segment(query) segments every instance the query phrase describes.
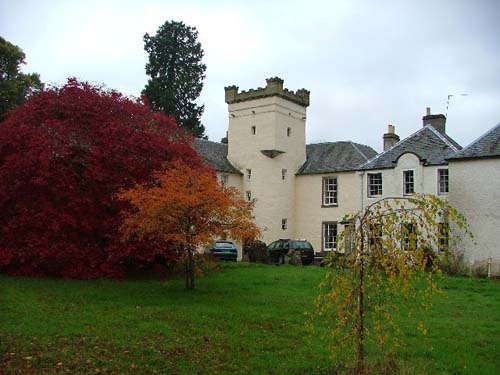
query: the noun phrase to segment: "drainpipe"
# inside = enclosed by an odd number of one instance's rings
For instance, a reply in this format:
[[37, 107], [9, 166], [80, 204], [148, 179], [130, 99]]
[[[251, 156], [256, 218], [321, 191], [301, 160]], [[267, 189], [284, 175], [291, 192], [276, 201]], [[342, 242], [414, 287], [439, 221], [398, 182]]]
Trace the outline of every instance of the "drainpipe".
[[364, 176], [365, 172], [363, 171], [357, 173], [360, 178], [360, 210], [363, 210], [364, 206], [364, 190], [363, 192], [364, 186]]
[[487, 266], [488, 264], [487, 271], [487, 277], [490, 278], [491, 278], [491, 269], [492, 263], [492, 259], [491, 255], [488, 259], [488, 261]]

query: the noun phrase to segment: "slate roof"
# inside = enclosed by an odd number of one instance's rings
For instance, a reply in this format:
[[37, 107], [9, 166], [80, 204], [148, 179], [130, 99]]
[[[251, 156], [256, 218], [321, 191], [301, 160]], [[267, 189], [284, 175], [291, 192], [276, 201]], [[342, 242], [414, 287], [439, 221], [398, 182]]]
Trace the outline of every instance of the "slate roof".
[[377, 154], [371, 147], [349, 141], [341, 141], [337, 142], [332, 142], [306, 145], [306, 161], [296, 174], [318, 174], [357, 170], [359, 167]]
[[500, 157], [500, 123], [499, 123], [479, 138], [463, 149], [452, 156], [447, 159], [462, 159], [479, 158]]
[[211, 166], [217, 171], [226, 173], [239, 174], [243, 174], [238, 170], [227, 160], [228, 148], [227, 144], [215, 142], [199, 139], [195, 139], [192, 144], [193, 148], [197, 151], [198, 155], [202, 158]]
[[427, 125], [411, 135], [397, 143], [388, 150], [383, 152], [361, 166], [361, 170], [381, 169], [394, 168], [400, 156], [406, 153], [412, 153], [418, 156], [424, 165], [443, 165], [447, 164], [446, 159], [452, 156], [461, 149], [461, 146], [448, 136], [437, 131], [434, 127]]

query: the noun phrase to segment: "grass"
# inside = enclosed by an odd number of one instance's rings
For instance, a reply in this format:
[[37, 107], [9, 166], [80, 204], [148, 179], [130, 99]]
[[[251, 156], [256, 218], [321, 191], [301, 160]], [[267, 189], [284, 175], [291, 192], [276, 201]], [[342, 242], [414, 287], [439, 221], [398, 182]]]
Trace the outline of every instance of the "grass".
[[[103, 280], [85, 281], [19, 278], [0, 276], [0, 374], [285, 374], [329, 374], [335, 372], [325, 345], [318, 337], [309, 337], [305, 325], [304, 312], [311, 311], [317, 288], [325, 270], [317, 267], [270, 266], [240, 263], [224, 265], [223, 269], [198, 280], [196, 290], [188, 292], [183, 289], [183, 279], [163, 280]], [[438, 296], [433, 310], [427, 316], [430, 337], [424, 338], [416, 331], [414, 321], [402, 319], [403, 329], [407, 333], [408, 345], [398, 355], [402, 374], [500, 374], [500, 282], [480, 279], [446, 278], [441, 282], [444, 293]]]

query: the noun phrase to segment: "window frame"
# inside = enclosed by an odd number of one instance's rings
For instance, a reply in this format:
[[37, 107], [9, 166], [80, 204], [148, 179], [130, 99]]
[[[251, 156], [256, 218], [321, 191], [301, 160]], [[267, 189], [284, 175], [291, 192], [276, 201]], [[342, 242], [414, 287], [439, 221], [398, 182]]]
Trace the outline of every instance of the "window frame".
[[228, 184], [229, 180], [229, 175], [227, 174], [221, 174], [220, 177], [220, 183], [224, 186], [226, 186]]
[[[411, 195], [415, 194], [415, 173], [413, 169], [407, 169], [409, 170], [404, 170], [402, 171], [403, 175], [403, 195]], [[411, 177], [410, 181], [409, 179], [408, 181], [407, 177]]]
[[[322, 222], [322, 251], [333, 251], [337, 250], [338, 246], [337, 247], [338, 235], [338, 222], [336, 221], [326, 221]], [[330, 224], [334, 229], [333, 243], [332, 241], [327, 241], [327, 232], [329, 232], [328, 228], [329, 228]], [[328, 242], [328, 244], [333, 244], [333, 246], [331, 247], [326, 247], [327, 243]]]
[[[367, 173], [367, 196], [371, 198], [372, 197], [381, 197], [383, 194], [383, 176], [382, 172], [378, 172], [376, 173]], [[380, 182], [375, 184], [374, 182], [373, 184], [372, 178], [378, 177], [376, 176], [380, 176], [379, 177]], [[372, 187], [376, 187], [377, 188], [377, 192], [376, 193], [372, 193]]]
[[[401, 224], [401, 247], [404, 252], [412, 251], [416, 250], [418, 243], [416, 227], [416, 224], [412, 222], [406, 222]], [[413, 239], [412, 237], [413, 234]]]
[[383, 233], [383, 224], [379, 222], [374, 222], [369, 224], [369, 236], [368, 241], [369, 249], [372, 250], [378, 251], [382, 249]]
[[[322, 178], [322, 207], [334, 207], [338, 206], [338, 177], [336, 176], [327, 176]], [[334, 180], [334, 183], [332, 184], [333, 188], [332, 190], [328, 190], [327, 187], [327, 181], [330, 180]], [[326, 199], [332, 199], [332, 202], [328, 203]], [[327, 196], [330, 192], [332, 195], [327, 197]]]
[[351, 221], [351, 222], [342, 223], [344, 224], [344, 253], [349, 254], [350, 254], [355, 247], [356, 243], [356, 228], [355, 223]]
[[[445, 195], [449, 193], [449, 169], [447, 168], [441, 168], [437, 169], [437, 189], [438, 195]], [[442, 191], [442, 183], [444, 183], [446, 188], [445, 191]], [[441, 172], [446, 172], [445, 176], [441, 176]], [[445, 179], [442, 178], [445, 177]]]
[[449, 222], [446, 221], [438, 223], [438, 252], [441, 253], [445, 253], [449, 250], [450, 242], [450, 232], [451, 230]]

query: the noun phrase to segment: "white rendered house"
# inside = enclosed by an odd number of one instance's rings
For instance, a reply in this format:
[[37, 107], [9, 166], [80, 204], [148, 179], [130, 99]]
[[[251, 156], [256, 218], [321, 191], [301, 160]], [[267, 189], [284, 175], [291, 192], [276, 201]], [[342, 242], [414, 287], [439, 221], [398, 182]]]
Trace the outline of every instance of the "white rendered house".
[[263, 241], [268, 243], [281, 238], [305, 238], [311, 242], [317, 253], [334, 249], [337, 235], [342, 228], [340, 222], [345, 214], [360, 209], [357, 188], [356, 169], [377, 154], [371, 147], [351, 142], [336, 142], [306, 145], [305, 138], [306, 110], [309, 104], [309, 92], [303, 89], [293, 92], [283, 88], [283, 79], [269, 78], [265, 88], [240, 92], [236, 86], [225, 87], [225, 96], [229, 112], [229, 124], [227, 144], [196, 140], [194, 146], [202, 157], [215, 168], [221, 181], [241, 190], [246, 198], [255, 201], [254, 215], [263, 235]]
[[[400, 141], [391, 124], [383, 137], [384, 151], [378, 155], [371, 147], [349, 141], [340, 141], [306, 145], [305, 132], [309, 92], [303, 88], [294, 92], [283, 88], [283, 79], [269, 78], [266, 87], [240, 92], [236, 86], [225, 87], [225, 100], [228, 105], [229, 119], [228, 135], [224, 143], [196, 139], [192, 145], [198, 152], [217, 172], [218, 178], [224, 183], [238, 188], [247, 199], [255, 201], [254, 216], [263, 233], [263, 241], [268, 243], [281, 238], [304, 238], [311, 242], [318, 256], [335, 249], [337, 237], [345, 227], [342, 218], [347, 214], [351, 214], [382, 198], [410, 195], [414, 193], [431, 193], [446, 199], [453, 196], [451, 204], [468, 211], [467, 205], [460, 200], [466, 199], [455, 185], [464, 183], [458, 177], [454, 179], [454, 171], [466, 168], [474, 163], [469, 159], [451, 159], [456, 155], [461, 155], [461, 147], [446, 134], [446, 119], [444, 115], [433, 115], [428, 108], [421, 129]], [[480, 162], [493, 169], [490, 174], [498, 183], [492, 185], [500, 187], [500, 166], [500, 151], [495, 156]], [[477, 199], [487, 206], [492, 193], [492, 188], [480, 191]], [[475, 250], [469, 259], [473, 261], [485, 257]], [[493, 213], [495, 225], [500, 226], [499, 212]], [[454, 167], [449, 169], [448, 160]]]

